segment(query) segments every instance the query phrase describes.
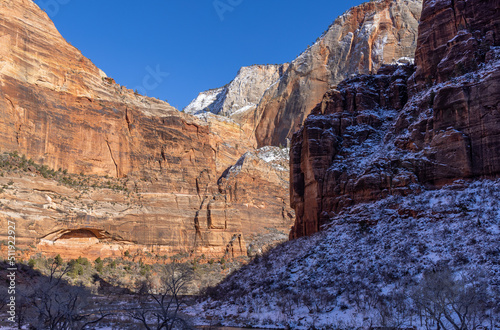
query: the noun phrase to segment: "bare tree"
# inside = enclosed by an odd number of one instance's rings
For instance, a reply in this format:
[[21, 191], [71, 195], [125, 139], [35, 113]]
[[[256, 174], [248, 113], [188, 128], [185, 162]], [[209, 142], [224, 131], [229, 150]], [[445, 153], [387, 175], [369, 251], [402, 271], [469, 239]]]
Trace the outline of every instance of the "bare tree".
[[404, 293], [405, 288], [398, 288], [386, 296], [381, 296], [377, 308], [379, 316], [378, 322], [382, 327], [387, 328], [399, 329], [406, 328], [413, 328], [412, 319], [416, 311], [412, 309], [412, 305], [409, 300], [408, 295]]
[[83, 329], [92, 324], [96, 324], [109, 315], [111, 313], [105, 313], [100, 308], [98, 312], [91, 311], [89, 300], [90, 294], [88, 290], [84, 287], [72, 286], [67, 285], [63, 280], [63, 276], [70, 270], [69, 266], [63, 267], [63, 263], [56, 259], [50, 266], [50, 274], [47, 278], [41, 277], [37, 281], [25, 295], [32, 305], [30, 324], [34, 329], [52, 329], [50, 330]]
[[26, 294], [26, 288], [22, 289], [18, 290], [18, 292], [16, 304], [16, 314], [15, 318], [18, 328], [18, 329], [22, 329], [23, 325], [27, 322], [26, 321], [31, 303], [27, 297]]
[[473, 329], [480, 325], [484, 320], [488, 293], [486, 283], [463, 275], [456, 280], [451, 270], [447, 269], [439, 272], [433, 272], [426, 274], [418, 286], [411, 295], [414, 302], [421, 315], [425, 318], [433, 320], [440, 329], [453, 329], [458, 330]]
[[180, 315], [179, 311], [183, 303], [182, 296], [185, 292], [186, 284], [192, 279], [192, 270], [179, 264], [166, 265], [164, 276], [157, 278], [150, 278], [140, 284], [138, 293], [139, 301], [139, 307], [129, 312], [129, 316], [141, 322], [145, 329], [149, 330], [156, 329], [156, 330], [165, 329], [169, 330], [176, 329], [191, 329], [186, 320]]

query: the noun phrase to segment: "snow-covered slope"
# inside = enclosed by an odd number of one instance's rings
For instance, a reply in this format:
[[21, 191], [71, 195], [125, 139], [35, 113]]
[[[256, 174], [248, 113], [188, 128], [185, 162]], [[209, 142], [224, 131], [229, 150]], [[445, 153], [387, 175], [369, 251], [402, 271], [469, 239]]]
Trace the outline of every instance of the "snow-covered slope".
[[[434, 327], [432, 318], [422, 303], [438, 304], [439, 295], [433, 291], [432, 284], [449, 293], [448, 309], [457, 301], [459, 312], [448, 311], [454, 321], [459, 323], [458, 314], [463, 312], [462, 308], [469, 308], [469, 314], [464, 322], [469, 329], [481, 324], [488, 326], [500, 323], [500, 245], [500, 180], [484, 180], [472, 183], [460, 181], [436, 191], [426, 191], [404, 197], [391, 196], [374, 203], [361, 204], [335, 216], [325, 230], [311, 237], [305, 237], [285, 243], [233, 274], [210, 293], [212, 298], [192, 308], [191, 313], [203, 312], [224, 324], [288, 327], [300, 329], [350, 328], [380, 326], [407, 328], [415, 326], [419, 328]], [[442, 315], [441, 319], [446, 328], [452, 326]]]
[[223, 103], [227, 92], [227, 86], [223, 87], [206, 91], [199, 94], [197, 98], [192, 101], [183, 111], [190, 114], [197, 115], [207, 112], [218, 114], [222, 108]]

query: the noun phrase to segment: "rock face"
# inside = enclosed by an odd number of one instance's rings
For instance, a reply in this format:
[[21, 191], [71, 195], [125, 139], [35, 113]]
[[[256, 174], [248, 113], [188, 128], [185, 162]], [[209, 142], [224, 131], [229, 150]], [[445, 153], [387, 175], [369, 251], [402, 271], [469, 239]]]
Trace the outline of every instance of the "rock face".
[[[321, 100], [324, 94], [329, 88], [354, 74], [376, 72], [382, 64], [399, 61], [412, 61], [417, 41], [417, 30], [421, 7], [421, 0], [383, 0], [385, 1], [368, 2], [352, 9], [337, 19], [314, 44], [288, 65], [278, 68], [284, 71], [276, 81], [277, 74], [269, 80], [252, 76], [253, 80], [265, 82], [257, 84], [259, 93], [264, 92], [260, 99], [254, 98], [251, 104], [258, 104], [256, 109], [247, 110], [249, 115], [234, 120], [244, 123], [251, 131], [259, 146], [272, 145], [287, 145], [287, 141], [300, 126], [310, 112]], [[239, 83], [234, 86], [230, 85], [220, 90], [220, 96], [236, 87], [235, 91], [242, 87], [243, 95], [247, 94], [246, 86], [253, 87], [251, 83]], [[207, 107], [199, 101], [208, 94], [202, 93], [190, 106], [190, 111], [204, 109]], [[242, 105], [237, 102], [225, 102], [222, 106], [237, 111]], [[240, 74], [236, 80], [241, 81], [248, 78]], [[216, 109], [220, 109], [223, 104], [217, 103]], [[218, 100], [224, 100], [222, 95]]]
[[315, 105], [320, 102], [325, 92], [332, 86], [352, 75], [376, 72], [382, 64], [395, 62], [401, 58], [413, 58], [416, 45], [418, 23], [421, 7], [421, 1], [386, 0], [366, 3], [352, 9], [337, 19], [317, 42], [292, 62], [283, 79], [271, 90], [267, 92], [256, 111], [256, 128], [255, 135], [259, 145], [273, 145], [284, 144], [300, 126]]
[[[63, 39], [45, 13], [31, 0], [0, 1], [0, 151], [17, 153], [55, 170], [60, 168], [74, 174], [105, 176], [126, 181], [125, 185], [136, 194], [130, 198], [108, 193], [104, 190], [94, 191], [82, 197], [77, 189], [61, 191], [57, 188], [47, 190], [49, 198], [85, 197], [88, 202], [59, 209], [46, 208], [32, 200], [43, 198], [34, 186], [22, 180], [18, 188], [31, 192], [18, 200], [14, 193], [3, 195], [0, 216], [2, 223], [13, 219], [18, 222], [20, 241], [51, 237], [43, 249], [50, 252], [50, 245], [60, 239], [75, 243], [98, 239], [101, 243], [114, 236], [119, 244], [126, 242], [151, 249], [154, 245], [166, 253], [190, 252], [223, 255], [231, 250], [234, 255], [246, 254], [245, 236], [257, 233], [267, 233], [266, 226], [286, 231], [291, 222], [287, 192], [282, 189], [283, 183], [278, 177], [283, 174], [269, 175], [274, 167], [255, 163], [256, 168], [232, 179], [246, 190], [240, 191], [238, 187], [220, 187], [221, 176], [246, 153], [255, 150], [240, 125], [211, 116], [200, 118], [180, 113], [168, 104], [155, 99], [144, 97], [118, 85]], [[270, 201], [260, 194], [260, 187], [251, 187], [246, 180], [260, 182], [274, 193]], [[23, 220], [31, 213], [36, 213], [35, 224]], [[105, 251], [117, 250], [115, 245]], [[107, 203], [123, 206], [110, 207]], [[96, 208], [89, 207], [95, 202]]]
[[482, 177], [497, 177], [500, 173], [499, 156], [500, 142], [500, 56], [499, 21], [500, 1], [444, 1], [424, 1], [415, 61], [416, 66], [383, 67], [376, 76], [365, 75], [345, 81], [325, 95], [323, 101], [315, 108], [302, 127], [294, 136], [291, 149], [291, 201], [297, 216], [290, 237], [295, 238], [320, 231], [320, 226], [346, 207], [359, 203], [376, 200], [392, 194], [403, 195], [426, 187], [437, 188], [458, 179], [470, 179]]
[[190, 103], [184, 110], [185, 113], [194, 114], [198, 114], [208, 112], [228, 117], [232, 117], [240, 113], [254, 110], [262, 98], [267, 89], [279, 80], [288, 66], [286, 63], [282, 65], [255, 65], [247, 67], [242, 67], [234, 80], [224, 87], [200, 93], [197, 98]]
[[203, 92], [184, 109], [185, 114], [186, 113], [202, 116], [206, 113], [211, 113], [229, 118], [240, 125], [248, 137], [249, 143], [256, 145], [254, 134], [254, 119], [255, 111], [265, 92], [280, 80], [288, 67], [288, 63], [281, 65], [255, 65], [247, 67], [242, 67], [239, 71], [235, 79], [225, 86], [220, 88]]
[[420, 26], [421, 31], [418, 40], [418, 48], [416, 54], [417, 67], [416, 80], [418, 84], [447, 81], [451, 77], [478, 70], [479, 65], [485, 61], [486, 56], [492, 45], [498, 45], [500, 37], [498, 34], [500, 21], [499, 12], [499, 1], [463, 1], [450, 1], [425, 1], [425, 5]]
[[302, 129], [294, 135], [290, 154], [292, 202], [296, 212], [296, 221], [293, 231], [292, 238], [316, 233], [332, 214], [354, 203], [375, 199], [382, 193], [386, 194], [393, 189], [404, 188], [409, 182], [405, 178], [400, 180], [398, 184], [393, 183], [388, 174], [381, 174], [375, 165], [373, 171], [367, 170], [367, 158], [375, 156], [374, 152], [384, 143], [384, 133], [388, 128], [388, 124], [396, 117], [398, 112], [407, 101], [407, 91], [405, 83], [412, 72], [411, 66], [401, 66], [375, 76], [365, 75], [344, 81], [334, 90], [329, 91], [325, 96], [322, 103], [317, 106], [306, 120]]

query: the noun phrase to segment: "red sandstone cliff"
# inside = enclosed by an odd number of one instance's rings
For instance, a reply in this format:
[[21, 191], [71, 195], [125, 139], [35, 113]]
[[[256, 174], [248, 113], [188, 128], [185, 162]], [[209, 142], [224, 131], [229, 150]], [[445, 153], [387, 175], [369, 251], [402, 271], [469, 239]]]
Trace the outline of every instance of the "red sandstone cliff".
[[290, 235], [294, 238], [314, 233], [335, 214], [354, 204], [380, 199], [389, 194], [405, 194], [412, 190], [437, 187], [455, 180], [498, 176], [500, 172], [499, 152], [500, 148], [500, 1], [471, 0], [467, 1], [440, 1], [424, 0], [415, 60], [416, 66], [385, 67], [376, 75], [364, 75], [346, 81], [327, 93], [293, 138], [290, 157], [291, 169], [291, 202], [298, 216]]
[[[246, 254], [245, 238], [257, 233], [267, 233], [266, 227], [287, 230], [291, 222], [287, 191], [274, 173], [273, 164], [265, 161], [247, 164], [250, 169], [233, 179], [239, 186], [221, 186], [219, 178], [245, 154], [254, 150], [239, 125], [211, 117], [201, 119], [181, 113], [165, 102], [139, 95], [117, 84], [62, 38], [46, 14], [31, 0], [1, 0], [0, 6], [0, 152], [16, 152], [54, 169], [61, 168], [71, 173], [112, 177], [123, 181], [133, 194], [116, 194], [107, 189], [91, 188], [65, 188], [39, 177], [26, 178], [11, 168], [6, 173], [5, 184], [12, 179], [12, 189], [1, 192], [0, 218], [3, 224], [8, 220], [17, 220], [19, 242], [33, 244], [43, 251], [77, 250], [76, 254], [90, 252], [104, 255], [116, 255], [131, 247], [153, 249], [168, 254], [181, 252], [210, 253], [219, 256], [229, 252], [235, 255]], [[87, 239], [83, 249], [76, 240], [62, 244], [60, 238], [73, 231], [73, 238], [79, 238], [79, 229], [85, 229], [92, 239]], [[269, 197], [261, 195], [259, 187], [247, 184], [257, 181], [271, 192]]]

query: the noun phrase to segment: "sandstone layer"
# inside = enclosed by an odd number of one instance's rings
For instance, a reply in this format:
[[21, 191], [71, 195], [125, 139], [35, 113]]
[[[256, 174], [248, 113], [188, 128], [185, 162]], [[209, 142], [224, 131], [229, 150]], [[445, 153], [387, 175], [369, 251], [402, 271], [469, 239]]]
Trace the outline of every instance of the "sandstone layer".
[[[250, 163], [257, 166], [234, 179], [243, 188], [220, 186], [221, 177], [246, 153], [255, 150], [240, 125], [212, 116], [198, 118], [181, 113], [165, 102], [139, 95], [117, 84], [62, 38], [46, 14], [31, 0], [2, 0], [0, 5], [0, 152], [15, 152], [49, 168], [65, 170], [69, 173], [113, 178], [126, 181], [126, 186], [136, 194], [131, 200], [104, 190], [93, 191], [82, 197], [79, 188], [61, 189], [54, 183], [27, 178], [11, 168], [8, 173], [24, 195], [3, 193], [0, 215], [3, 225], [9, 220], [17, 221], [20, 242], [38, 243], [38, 248], [48, 253], [57, 240], [69, 240], [63, 249], [79, 248], [79, 241], [124, 242], [172, 253], [181, 252], [244, 255], [246, 251], [245, 236], [267, 232], [267, 228], [288, 229], [291, 221], [287, 192], [283, 190], [283, 182], [277, 178], [282, 174], [268, 175], [275, 170], [272, 162]], [[76, 196], [86, 199], [84, 203], [75, 201], [78, 207], [44, 208], [41, 199], [72, 199]], [[260, 187], [248, 185], [247, 180], [260, 182], [273, 192], [270, 199], [260, 193]], [[38, 184], [52, 186], [40, 190]], [[112, 252], [116, 247], [105, 248]]]
[[[398, 61], [412, 62], [417, 42], [417, 31], [421, 8], [421, 0], [385, 0], [365, 3], [350, 10], [335, 20], [319, 39], [291, 63], [278, 68], [284, 72], [278, 78], [274, 75], [268, 79], [265, 72], [259, 73], [256, 69], [251, 79], [239, 74], [235, 81], [247, 80], [247, 82], [258, 81], [257, 88], [262, 95], [259, 100], [253, 98], [252, 103], [257, 105], [255, 109], [245, 109], [246, 115], [239, 118], [233, 115], [230, 116], [251, 132], [251, 137], [256, 139], [258, 146], [273, 145], [287, 145], [287, 141], [300, 126], [310, 112], [321, 100], [326, 90], [352, 75], [376, 72], [382, 64], [393, 63]], [[216, 112], [222, 114], [240, 109], [241, 104], [219, 98], [221, 102], [217, 103]], [[251, 92], [246, 89], [256, 84], [237, 84], [233, 87], [234, 82], [220, 90], [219, 96], [234, 90], [245, 95]], [[212, 92], [204, 92], [189, 107], [190, 111], [206, 109], [199, 102]], [[261, 78], [256, 78], [254, 74], [260, 74]]]
[[425, 188], [437, 188], [456, 180], [498, 176], [500, 172], [500, 107], [500, 28], [499, 21], [500, 1], [424, 1], [415, 61], [416, 66], [383, 67], [376, 76], [366, 75], [345, 81], [327, 93], [293, 138], [291, 153], [291, 202], [298, 216], [290, 236], [294, 238], [315, 233], [333, 216], [349, 206], [382, 198], [390, 194], [402, 194]]

